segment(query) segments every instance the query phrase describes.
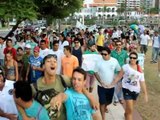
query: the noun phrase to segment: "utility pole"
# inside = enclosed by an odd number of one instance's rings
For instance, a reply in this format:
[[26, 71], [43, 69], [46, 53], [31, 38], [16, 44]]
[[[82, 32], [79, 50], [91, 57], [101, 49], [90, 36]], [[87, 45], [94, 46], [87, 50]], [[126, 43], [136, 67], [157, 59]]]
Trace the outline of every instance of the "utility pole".
[[104, 17], [105, 13], [105, 3], [104, 5], [105, 0], [103, 0], [103, 23], [102, 23], [104, 26], [104, 19], [105, 15]]
[[125, 11], [124, 9], [124, 13], [125, 25], [127, 25], [127, 10], [126, 12], [127, 8], [127, 0], [125, 0], [124, 7]]

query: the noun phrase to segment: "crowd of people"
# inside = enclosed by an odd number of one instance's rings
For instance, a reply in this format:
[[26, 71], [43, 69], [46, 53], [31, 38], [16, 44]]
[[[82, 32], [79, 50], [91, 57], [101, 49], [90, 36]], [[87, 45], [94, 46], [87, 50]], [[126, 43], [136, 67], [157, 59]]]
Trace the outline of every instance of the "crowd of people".
[[[144, 58], [146, 54], [149, 40], [153, 39], [153, 49], [151, 63], [157, 63], [159, 54], [160, 44], [160, 38], [157, 32], [155, 32], [152, 38], [145, 29], [144, 33], [138, 34], [134, 33], [134, 31], [126, 27], [116, 27], [114, 28], [108, 28], [104, 30], [100, 29], [89, 31], [89, 29], [82, 30], [77, 28], [67, 29], [60, 33], [45, 28], [40, 34], [37, 30], [27, 32], [20, 30], [5, 40], [3, 37], [0, 37], [0, 98], [1, 96], [0, 105], [0, 119], [3, 120], [35, 120], [80, 120], [84, 119], [89, 120], [106, 120], [106, 112], [108, 112], [107, 106], [112, 103], [116, 106], [119, 101], [121, 104], [126, 103], [125, 114], [125, 120], [132, 120], [134, 104], [140, 92], [140, 87], [143, 90], [146, 103], [148, 99], [143, 70], [144, 68]], [[94, 87], [97, 87], [97, 94], [100, 101], [95, 100], [93, 93]], [[83, 62], [87, 58], [83, 56], [90, 56], [87, 62]], [[95, 55], [99, 61], [93, 61]], [[140, 53], [138, 49], [140, 45]]]

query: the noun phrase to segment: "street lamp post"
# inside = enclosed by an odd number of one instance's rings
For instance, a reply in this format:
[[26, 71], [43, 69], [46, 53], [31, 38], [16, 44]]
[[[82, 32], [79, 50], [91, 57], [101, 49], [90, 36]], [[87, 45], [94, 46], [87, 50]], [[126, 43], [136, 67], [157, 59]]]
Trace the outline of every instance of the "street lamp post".
[[102, 23], [104, 26], [104, 22], [105, 10], [105, 3], [104, 5], [105, 0], [103, 0], [103, 17], [102, 15], [103, 19], [103, 23]]

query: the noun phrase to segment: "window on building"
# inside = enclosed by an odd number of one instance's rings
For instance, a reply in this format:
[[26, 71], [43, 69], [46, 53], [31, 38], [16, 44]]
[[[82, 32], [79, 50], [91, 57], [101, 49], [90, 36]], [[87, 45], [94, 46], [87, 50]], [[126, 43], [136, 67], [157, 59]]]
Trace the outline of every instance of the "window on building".
[[115, 12], [115, 8], [112, 8], [112, 12]]
[[108, 13], [107, 18], [110, 18], [110, 14], [109, 15]]
[[103, 10], [100, 8], [98, 8], [98, 12], [101, 12]]

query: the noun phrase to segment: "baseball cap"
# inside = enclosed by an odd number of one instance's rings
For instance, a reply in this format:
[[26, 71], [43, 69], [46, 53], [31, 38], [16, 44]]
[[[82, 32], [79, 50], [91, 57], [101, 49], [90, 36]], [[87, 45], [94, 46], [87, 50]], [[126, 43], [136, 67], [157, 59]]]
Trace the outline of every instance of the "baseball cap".
[[30, 44], [27, 44], [26, 43], [25, 48], [29, 48], [30, 50], [31, 46]]
[[34, 48], [34, 52], [40, 52], [40, 48], [37, 46], [35, 47]]

